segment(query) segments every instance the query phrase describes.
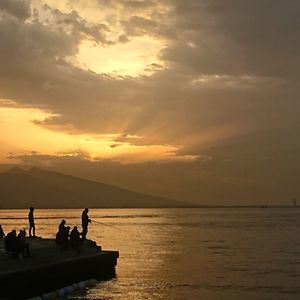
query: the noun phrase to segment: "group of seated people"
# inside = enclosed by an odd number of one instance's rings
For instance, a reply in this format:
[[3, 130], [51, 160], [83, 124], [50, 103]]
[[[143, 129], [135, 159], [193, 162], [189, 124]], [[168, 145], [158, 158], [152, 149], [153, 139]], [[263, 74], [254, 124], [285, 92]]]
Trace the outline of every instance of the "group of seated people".
[[26, 241], [25, 236], [26, 238], [26, 233], [25, 229], [21, 230], [20, 231], [18, 235], [17, 234], [16, 230], [13, 230], [10, 232], [5, 236], [3, 231], [1, 227], [0, 234], [2, 230], [2, 232], [1, 237], [5, 239], [4, 240], [5, 250], [10, 254], [12, 258], [18, 259], [21, 253], [22, 258], [26, 258], [31, 257], [29, 246], [29, 245]]
[[[22, 230], [17, 234], [16, 230], [12, 230], [6, 236], [0, 224], [0, 238], [4, 239], [5, 250], [9, 253], [12, 258], [19, 259], [20, 255], [24, 258], [31, 257], [29, 245], [26, 239], [26, 233], [25, 229]], [[55, 241], [61, 250], [73, 249], [79, 252], [81, 247], [83, 243], [83, 238], [81, 238], [82, 234], [78, 231], [78, 227], [76, 226], [70, 231], [70, 226], [66, 226], [66, 221], [62, 220], [59, 226]]]
[[81, 233], [79, 233], [78, 228], [79, 227], [75, 226], [74, 227], [70, 233], [70, 226], [66, 226], [66, 221], [64, 220], [63, 219], [59, 225], [58, 231], [56, 235], [56, 243], [62, 250], [73, 249], [79, 251], [83, 241], [80, 236], [81, 236]]

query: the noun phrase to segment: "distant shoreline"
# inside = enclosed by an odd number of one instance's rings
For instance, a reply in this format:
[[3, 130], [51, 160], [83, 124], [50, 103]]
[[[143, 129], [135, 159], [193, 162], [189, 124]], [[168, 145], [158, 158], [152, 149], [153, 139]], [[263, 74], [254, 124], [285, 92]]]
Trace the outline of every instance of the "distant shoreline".
[[[282, 205], [229, 205], [225, 206], [219, 205], [186, 205], [188, 206], [168, 207], [115, 207], [88, 207], [91, 209], [182, 209], [201, 208], [205, 208], [213, 209], [224, 208], [228, 209], [233, 208], [244, 208], [255, 209], [253, 208], [265, 209], [276, 208], [274, 209], [283, 208], [293, 208], [295, 209], [300, 208], [300, 206]], [[80, 206], [82, 207], [35, 207], [38, 209], [66, 209], [64, 210], [73, 209], [81, 209], [85, 206]], [[28, 207], [5, 207], [1, 208], [0, 206], [0, 210], [5, 210], [24, 209], [28, 209]]]

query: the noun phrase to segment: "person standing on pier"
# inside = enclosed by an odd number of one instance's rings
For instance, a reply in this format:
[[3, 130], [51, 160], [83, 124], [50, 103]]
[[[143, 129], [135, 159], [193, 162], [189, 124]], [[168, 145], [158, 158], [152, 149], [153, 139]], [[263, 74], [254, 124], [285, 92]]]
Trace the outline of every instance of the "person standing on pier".
[[28, 216], [29, 224], [29, 237], [35, 237], [35, 229], [34, 214], [33, 215], [34, 211], [34, 207], [30, 207]]
[[85, 240], [86, 238], [86, 237], [88, 230], [88, 224], [91, 223], [91, 220], [90, 220], [88, 215], [89, 209], [87, 208], [86, 207], [82, 213], [82, 239]]

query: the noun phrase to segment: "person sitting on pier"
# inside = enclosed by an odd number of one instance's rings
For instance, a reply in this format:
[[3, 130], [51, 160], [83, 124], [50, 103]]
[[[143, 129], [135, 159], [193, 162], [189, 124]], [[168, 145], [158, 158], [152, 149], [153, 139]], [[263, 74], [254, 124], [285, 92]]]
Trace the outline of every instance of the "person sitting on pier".
[[82, 241], [80, 237], [80, 232], [79, 234], [78, 228], [79, 227], [75, 226], [74, 227], [70, 234], [70, 242], [72, 249], [79, 251], [79, 249], [82, 243]]
[[70, 228], [69, 226], [65, 226], [66, 221], [64, 220], [63, 219], [59, 226], [59, 229], [56, 235], [56, 242], [59, 247], [63, 250], [67, 249], [69, 245], [69, 234]]
[[7, 234], [4, 242], [6, 251], [10, 253], [12, 258], [14, 258], [18, 259], [19, 257], [19, 253], [20, 251], [17, 237], [16, 230], [13, 230]]
[[82, 213], [82, 230], [83, 228], [81, 235], [82, 235], [82, 239], [85, 240], [86, 238], [86, 237], [88, 230], [88, 224], [91, 223], [91, 220], [90, 220], [88, 215], [89, 209], [87, 208], [86, 207]]
[[62, 231], [66, 229], [66, 225], [65, 227], [66, 221], [63, 219], [59, 225], [58, 228], [59, 231]]
[[20, 252], [23, 258], [30, 257], [31, 257], [29, 246], [29, 245], [26, 241], [25, 236], [26, 238], [26, 233], [25, 228], [24, 230], [20, 230], [19, 234], [17, 236], [19, 252]]
[[[29, 237], [35, 237], [35, 229], [34, 214], [33, 215], [34, 211], [34, 207], [30, 207], [28, 216], [29, 224]], [[33, 236], [32, 234], [33, 232]]]
[[5, 236], [3, 229], [0, 223], [0, 238], [4, 238]]

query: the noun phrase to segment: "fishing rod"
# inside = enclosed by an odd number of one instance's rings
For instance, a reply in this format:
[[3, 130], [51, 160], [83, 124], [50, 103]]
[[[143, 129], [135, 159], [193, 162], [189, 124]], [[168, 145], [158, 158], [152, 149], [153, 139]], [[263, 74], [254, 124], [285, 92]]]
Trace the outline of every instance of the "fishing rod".
[[115, 226], [106, 224], [101, 222], [99, 222], [95, 220], [91, 219], [91, 221], [100, 225], [102, 225], [114, 228], [115, 229], [121, 231], [125, 231]]
[[[115, 226], [111, 225], [96, 221], [92, 219], [91, 220], [91, 221], [97, 224], [106, 226], [111, 227], [114, 229], [124, 232], [128, 234], [128, 231], [121, 229]], [[141, 235], [137, 233], [135, 233], [136, 237], [141, 237]]]

